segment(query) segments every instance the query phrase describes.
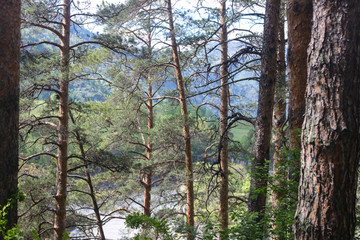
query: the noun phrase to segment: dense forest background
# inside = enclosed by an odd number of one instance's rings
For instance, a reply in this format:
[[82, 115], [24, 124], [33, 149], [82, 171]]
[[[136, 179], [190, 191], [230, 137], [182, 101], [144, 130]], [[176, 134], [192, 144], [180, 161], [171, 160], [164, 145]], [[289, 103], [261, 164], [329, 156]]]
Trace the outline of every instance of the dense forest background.
[[[0, 0], [0, 32], [4, 32], [0, 58], [0, 115], [4, 120], [0, 124], [2, 141], [0, 149], [0, 239], [205, 239], [358, 239], [357, 193], [360, 129], [360, 43], [359, 24], [360, 4], [356, 0], [336, 1], [314, 0], [219, 0], [179, 1], [135, 0], [95, 3], [88, 0], [22, 0], [20, 13], [20, 2]], [[20, 80], [9, 85], [6, 79]], [[19, 65], [6, 67], [9, 62]]]

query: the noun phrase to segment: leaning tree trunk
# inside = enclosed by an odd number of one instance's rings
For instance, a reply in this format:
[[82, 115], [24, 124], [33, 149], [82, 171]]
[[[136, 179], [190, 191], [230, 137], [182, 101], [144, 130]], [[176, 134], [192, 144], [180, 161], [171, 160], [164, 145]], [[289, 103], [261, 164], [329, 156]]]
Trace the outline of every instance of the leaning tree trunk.
[[259, 85], [259, 95], [257, 117], [255, 125], [254, 159], [251, 171], [251, 181], [248, 205], [249, 212], [256, 212], [259, 214], [257, 220], [260, 221], [263, 217], [265, 208], [267, 191], [268, 169], [265, 162], [271, 158], [269, 153], [270, 147], [273, 107], [274, 97], [274, 90], [276, 78], [277, 54], [278, 30], [280, 7], [280, 0], [267, 0], [266, 3], [263, 42], [261, 73]]
[[68, 151], [68, 130], [69, 110], [68, 95], [69, 81], [70, 45], [70, 8], [71, 0], [63, 0], [63, 14], [61, 48], [61, 75], [59, 85], [59, 113], [58, 136], [58, 154], [57, 163], [56, 186], [55, 204], [56, 203], [54, 226], [54, 240], [62, 240], [66, 229], [66, 208], [67, 186], [67, 173]]
[[229, 183], [228, 176], [229, 178], [228, 161], [228, 133], [227, 129], [228, 125], [227, 123], [228, 119], [228, 101], [229, 95], [228, 74], [228, 51], [227, 34], [226, 11], [226, 0], [220, 0], [220, 12], [221, 34], [220, 40], [221, 46], [221, 90], [220, 123], [220, 166], [221, 170], [220, 187], [220, 206], [219, 210], [220, 224], [220, 240], [228, 239], [227, 235], [225, 231], [228, 227], [228, 187]]
[[307, 49], [310, 41], [311, 31], [312, 5], [312, 0], [287, 0], [287, 7], [288, 29], [288, 61], [289, 83], [289, 104], [288, 108], [289, 120], [289, 141], [291, 153], [291, 165], [289, 171], [289, 178], [293, 180], [297, 183], [299, 181], [300, 157], [298, 154], [301, 147], [300, 136], [305, 110], [305, 93], [307, 77], [307, 71], [306, 67], [307, 61]]
[[329, 1], [325, 0], [314, 0], [312, 34], [308, 52], [308, 84], [306, 92], [306, 105], [302, 139], [301, 172], [297, 209], [295, 219], [295, 239], [353, 239], [356, 221], [355, 211], [360, 140], [360, 41], [360, 5], [358, 0]]
[[[277, 75], [275, 87], [274, 101], [273, 118], [272, 122], [273, 132], [272, 140], [273, 146], [273, 166], [274, 186], [272, 202], [273, 208], [278, 212], [284, 208], [283, 200], [287, 197], [285, 191], [287, 180], [287, 171], [285, 171], [285, 159], [283, 151], [286, 140], [284, 130], [284, 126], [286, 122], [286, 74], [285, 51], [285, 43], [284, 24], [285, 20], [284, 15], [284, 1], [281, 4], [281, 15], [279, 23], [279, 27], [277, 59]], [[286, 232], [283, 231], [277, 235], [273, 236], [273, 239], [286, 239]], [[283, 227], [284, 223], [277, 221], [275, 221], [274, 229]]]
[[[80, 150], [81, 156], [83, 161], [85, 177], [84, 179], [86, 182], [88, 186], [88, 193], [91, 199], [96, 220], [97, 228], [98, 226], [99, 236], [100, 234], [99, 240], [106, 240], [103, 228], [103, 222], [101, 218], [100, 209], [97, 202], [96, 195], [92, 181], [91, 175], [88, 167], [89, 163], [87, 159], [86, 153], [84, 147], [84, 143], [81, 137], [80, 133], [78, 129], [75, 129], [74, 132], [75, 137]], [[69, 110], [69, 114], [73, 124], [76, 124], [75, 120], [70, 111]]]
[[[18, 140], [19, 118], [19, 90], [20, 46], [20, 0], [0, 0], [0, 89], [0, 176], [0, 210], [17, 191], [18, 178], [17, 180], [18, 170]], [[16, 204], [9, 211], [6, 220], [8, 221], [7, 228], [12, 228], [17, 222], [17, 208]], [[4, 238], [0, 235], [0, 239]]]
[[192, 232], [194, 225], [194, 201], [193, 178], [192, 153], [191, 152], [191, 139], [188, 118], [187, 104], [186, 100], [185, 89], [181, 69], [178, 51], [177, 48], [178, 46], [176, 42], [174, 25], [173, 20], [172, 11], [171, 0], [167, 0], [167, 8], [169, 20], [169, 24], [171, 39], [171, 45], [173, 54], [174, 68], [176, 76], [179, 95], [181, 112], [183, 119], [183, 133], [184, 137], [185, 157], [186, 175], [187, 197], [187, 210], [186, 214], [187, 220], [187, 225], [191, 229], [187, 231], [187, 239], [194, 239]]
[[[92, 184], [92, 179], [88, 166], [89, 163], [86, 158], [86, 155], [83, 142], [81, 138], [80, 134], [78, 130], [75, 130], [75, 136], [80, 150], [81, 156], [83, 160], [85, 177], [87, 185], [88, 185], [88, 193], [91, 199], [92, 204], [94, 213], [95, 214], [96, 222], [100, 237], [99, 240], [106, 240], [105, 235], [103, 228], [103, 222], [101, 218], [101, 215], [99, 206], [97, 201], [93, 183]], [[75, 123], [74, 120], [73, 123]]]

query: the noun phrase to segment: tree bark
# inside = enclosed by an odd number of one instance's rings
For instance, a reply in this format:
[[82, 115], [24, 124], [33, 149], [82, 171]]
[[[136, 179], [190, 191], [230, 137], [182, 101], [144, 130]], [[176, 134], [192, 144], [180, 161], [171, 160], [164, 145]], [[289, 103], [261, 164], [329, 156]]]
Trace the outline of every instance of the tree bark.
[[301, 171], [297, 210], [295, 217], [295, 239], [353, 239], [356, 221], [355, 211], [358, 170], [360, 134], [360, 67], [360, 24], [359, 20], [360, 12], [360, 3], [356, 0], [331, 1], [321, 0], [314, 0], [313, 5], [313, 23], [311, 40], [308, 51], [308, 85], [306, 91], [306, 107], [302, 138]]
[[[272, 201], [272, 205], [275, 210], [281, 211], [282, 206], [282, 202], [286, 196], [284, 190], [287, 178], [287, 171], [285, 171], [285, 160], [283, 152], [286, 140], [283, 128], [286, 122], [286, 74], [285, 51], [285, 47], [284, 24], [285, 20], [284, 15], [284, 1], [281, 1], [281, 9], [279, 25], [277, 60], [277, 75], [275, 87], [273, 117], [272, 123], [273, 133], [272, 139], [273, 147], [273, 164], [274, 188]], [[286, 239], [286, 232], [284, 232], [285, 236], [281, 234], [273, 236], [273, 239]], [[275, 229], [282, 226], [274, 225]], [[280, 222], [276, 221], [274, 222], [278, 223]]]
[[[152, 150], [151, 131], [154, 127], [153, 118], [153, 103], [152, 96], [153, 98], [152, 88], [151, 77], [149, 73], [148, 76], [148, 94], [149, 100], [147, 101], [148, 121], [148, 136], [147, 141], [146, 156], [148, 161], [151, 161], [152, 155]], [[152, 167], [148, 167], [146, 170], [143, 182], [144, 182], [144, 214], [148, 216], [152, 215], [151, 214], [151, 201], [152, 179]], [[151, 49], [148, 50], [151, 52]]]
[[261, 73], [259, 85], [259, 95], [257, 117], [255, 125], [254, 159], [251, 171], [252, 172], [248, 207], [249, 212], [256, 212], [259, 214], [257, 220], [260, 221], [263, 217], [266, 202], [268, 173], [268, 168], [265, 161], [270, 159], [270, 149], [271, 131], [274, 96], [274, 90], [276, 78], [278, 29], [279, 19], [280, 0], [267, 0], [266, 5], [263, 39], [262, 61], [261, 66]]
[[220, 39], [221, 49], [221, 90], [220, 123], [220, 166], [221, 170], [220, 183], [220, 205], [219, 209], [220, 223], [220, 230], [219, 239], [221, 240], [228, 239], [226, 232], [224, 232], [228, 227], [228, 186], [229, 184], [228, 179], [229, 175], [228, 164], [228, 133], [227, 129], [229, 97], [228, 72], [228, 47], [227, 38], [226, 7], [226, 0], [220, 0], [220, 13], [221, 35]]
[[66, 229], [66, 208], [67, 186], [67, 173], [68, 151], [68, 131], [69, 109], [68, 97], [69, 79], [70, 49], [70, 23], [71, 25], [70, 16], [70, 8], [71, 0], [63, 0], [63, 13], [61, 47], [61, 75], [59, 85], [59, 113], [58, 136], [58, 154], [57, 163], [56, 186], [55, 205], [56, 203], [54, 227], [54, 240], [62, 240]]
[[192, 233], [194, 226], [194, 201], [193, 178], [192, 156], [191, 149], [191, 142], [190, 129], [188, 123], [188, 115], [186, 98], [185, 91], [178, 51], [177, 48], [178, 46], [176, 42], [174, 25], [173, 20], [172, 11], [171, 0], [167, 0], [167, 8], [169, 20], [170, 35], [171, 39], [171, 44], [173, 56], [174, 68], [176, 76], [179, 95], [181, 112], [183, 119], [183, 133], [184, 137], [185, 157], [186, 174], [187, 196], [187, 212], [186, 214], [188, 227], [193, 229], [187, 231], [187, 239], [193, 239], [195, 238]]
[[[21, 4], [20, 0], [0, 0], [0, 89], [0, 176], [0, 209], [5, 205], [12, 196], [17, 192], [18, 186], [18, 145], [19, 117], [19, 91], [20, 57], [20, 14]], [[6, 217], [8, 222], [7, 226], [9, 230], [17, 223], [17, 206], [15, 204]]]
[[304, 117], [305, 109], [305, 93], [307, 78], [307, 71], [306, 67], [307, 61], [307, 49], [310, 41], [311, 31], [312, 5], [312, 0], [287, 0], [287, 7], [288, 31], [288, 63], [289, 85], [289, 104], [288, 108], [289, 120], [289, 139], [290, 149], [292, 153], [291, 160], [291, 166], [289, 170], [289, 178], [297, 182], [299, 181], [300, 157], [296, 154], [301, 148], [300, 135]]

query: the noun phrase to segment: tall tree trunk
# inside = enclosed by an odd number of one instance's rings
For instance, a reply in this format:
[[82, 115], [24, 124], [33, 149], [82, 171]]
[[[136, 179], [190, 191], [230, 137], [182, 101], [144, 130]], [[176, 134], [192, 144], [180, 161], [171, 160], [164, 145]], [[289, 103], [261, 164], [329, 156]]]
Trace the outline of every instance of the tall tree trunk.
[[61, 46], [61, 74], [59, 86], [59, 114], [58, 137], [58, 153], [57, 164], [56, 187], [56, 192], [55, 201], [56, 205], [54, 227], [54, 240], [62, 240], [66, 229], [66, 208], [67, 186], [67, 173], [68, 151], [68, 134], [69, 106], [68, 99], [69, 77], [70, 50], [69, 46], [70, 40], [70, 8], [71, 0], [63, 0], [63, 20]]
[[[185, 157], [186, 174], [187, 196], [187, 214], [186, 212], [187, 220], [187, 224], [189, 228], [194, 228], [194, 201], [193, 178], [192, 153], [191, 152], [191, 140], [190, 131], [188, 123], [188, 114], [184, 83], [183, 81], [180, 62], [177, 48], [178, 46], [176, 42], [174, 25], [173, 20], [172, 11], [171, 0], [167, 0], [167, 7], [169, 20], [169, 24], [171, 39], [171, 44], [173, 55], [174, 68], [176, 76], [180, 102], [181, 113], [183, 118], [183, 133], [184, 137]], [[194, 236], [191, 234], [193, 229], [188, 231], [187, 235], [187, 239], [194, 239]]]
[[[274, 209], [281, 211], [282, 206], [282, 202], [286, 196], [284, 190], [284, 184], [286, 184], [287, 176], [287, 171], [285, 171], [285, 159], [282, 152], [286, 140], [283, 129], [286, 119], [286, 74], [285, 51], [285, 47], [284, 24], [285, 20], [284, 15], [284, 0], [281, 3], [281, 9], [279, 25], [277, 60], [277, 75], [275, 87], [274, 101], [273, 118], [272, 122], [273, 132], [272, 140], [274, 149], [273, 156], [273, 174], [275, 179], [272, 203]], [[286, 239], [286, 231], [283, 235], [277, 235], [273, 236], [273, 239]], [[276, 225], [273, 228], [282, 227]], [[279, 223], [279, 220], [274, 222]]]
[[288, 61], [289, 83], [289, 104], [288, 108], [289, 120], [289, 125], [290, 149], [292, 153], [291, 160], [291, 166], [289, 170], [289, 178], [297, 182], [299, 181], [299, 177], [300, 163], [298, 154], [301, 147], [300, 137], [301, 133], [301, 129], [305, 112], [305, 93], [307, 77], [307, 71], [306, 67], [307, 61], [307, 49], [310, 41], [311, 31], [312, 5], [312, 0], [287, 0], [288, 35]]
[[359, 18], [360, 14], [360, 5], [358, 0], [328, 1], [324, 0], [314, 0], [312, 34], [308, 52], [308, 85], [306, 91], [306, 107], [302, 138], [301, 169], [298, 203], [295, 219], [295, 239], [353, 239], [356, 221], [355, 211], [360, 140], [360, 26]]
[[[0, 89], [0, 176], [0, 210], [17, 191], [18, 180], [17, 178], [18, 172], [18, 140], [19, 118], [19, 90], [20, 46], [20, 14], [21, 4], [20, 0], [0, 0]], [[6, 218], [8, 222], [7, 227], [11, 229], [17, 222], [17, 203], [8, 213]]]
[[[149, 68], [147, 76], [148, 90], [147, 94], [148, 100], [146, 105], [148, 114], [147, 119], [148, 130], [147, 137], [147, 143], [145, 142], [143, 143], [147, 145], [146, 150], [146, 157], [149, 163], [151, 165], [152, 156], [152, 140], [151, 132], [154, 126], [153, 105], [153, 94], [151, 74]], [[151, 217], [151, 201], [152, 179], [152, 173], [153, 171], [151, 166], [150, 166], [146, 170], [145, 175], [143, 180], [144, 186], [144, 214]], [[148, 20], [147, 42], [148, 58], [151, 63], [152, 60], [152, 47], [151, 14], [151, 4], [147, 21]]]
[[[148, 121], [148, 129], [146, 155], [148, 161], [150, 162], [152, 157], [152, 150], [151, 131], [154, 127], [153, 118], [153, 103], [152, 96], [153, 98], [152, 88], [151, 77], [149, 73], [148, 75], [148, 94], [149, 100], [147, 101]], [[144, 182], [144, 214], [148, 216], [152, 215], [151, 214], [151, 201], [152, 179], [152, 168], [151, 166], [146, 169], [146, 170], [143, 182]]]
[[267, 0], [266, 5], [263, 39], [262, 61], [261, 66], [261, 73], [259, 85], [259, 95], [257, 117], [255, 125], [254, 162], [253, 160], [250, 190], [248, 205], [249, 212], [256, 212], [259, 214], [257, 220], [260, 221], [263, 217], [266, 202], [268, 173], [268, 168], [265, 161], [270, 159], [270, 149], [271, 131], [274, 96], [274, 89], [276, 78], [278, 30], [280, 6], [280, 0]]
[[221, 44], [221, 90], [220, 123], [220, 165], [221, 169], [220, 188], [220, 206], [219, 210], [220, 222], [220, 240], [228, 239], [227, 235], [224, 231], [228, 228], [228, 180], [229, 173], [228, 166], [228, 133], [227, 129], [228, 111], [229, 87], [228, 82], [228, 51], [227, 34], [226, 11], [226, 0], [220, 0], [220, 12], [221, 34], [220, 42]]

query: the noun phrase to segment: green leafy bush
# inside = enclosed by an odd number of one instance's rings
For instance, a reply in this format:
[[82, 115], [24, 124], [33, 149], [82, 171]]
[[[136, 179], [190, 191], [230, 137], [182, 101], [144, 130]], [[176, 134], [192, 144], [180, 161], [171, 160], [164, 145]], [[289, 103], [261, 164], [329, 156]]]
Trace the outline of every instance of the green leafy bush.
[[0, 208], [0, 236], [5, 240], [21, 240], [24, 234], [19, 230], [19, 226], [17, 225], [16, 225], [10, 229], [8, 229], [8, 221], [7, 217], [9, 213], [9, 212], [12, 208], [16, 207], [18, 201], [22, 201], [25, 199], [25, 195], [21, 192], [18, 192], [12, 196], [8, 201], [6, 205]]

